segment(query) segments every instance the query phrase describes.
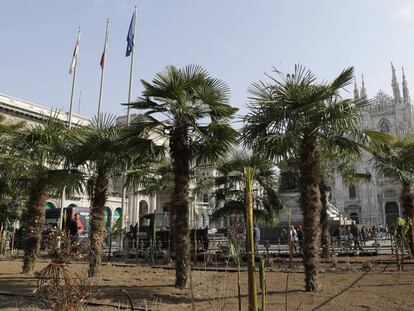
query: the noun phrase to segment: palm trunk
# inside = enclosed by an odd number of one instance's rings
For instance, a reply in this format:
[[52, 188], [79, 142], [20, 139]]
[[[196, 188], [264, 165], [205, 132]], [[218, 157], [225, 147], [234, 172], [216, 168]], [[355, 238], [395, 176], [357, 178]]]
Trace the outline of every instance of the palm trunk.
[[246, 199], [247, 237], [248, 249], [247, 255], [248, 261], [248, 303], [249, 301], [248, 310], [251, 311], [257, 311], [257, 292], [255, 276], [255, 251], [254, 247], [253, 224], [253, 184], [254, 168], [250, 167], [244, 167], [244, 173], [246, 185], [246, 193], [245, 191]]
[[23, 273], [31, 273], [34, 269], [36, 258], [38, 257], [41, 245], [42, 233], [45, 220], [45, 213], [44, 206], [47, 200], [46, 193], [46, 186], [41, 184], [36, 180], [31, 180], [29, 187], [29, 199], [26, 206], [26, 211], [23, 218], [23, 224], [26, 234], [24, 249], [23, 269]]
[[170, 220], [169, 218], [170, 224], [170, 232], [169, 239], [170, 243], [169, 247], [170, 255], [171, 257], [175, 257], [175, 237], [174, 228], [176, 220], [176, 217], [175, 210], [171, 204], [170, 206], [169, 213]]
[[331, 239], [328, 220], [328, 215], [327, 211], [328, 205], [328, 200], [326, 190], [327, 192], [327, 187], [325, 183], [325, 181], [322, 177], [320, 185], [321, 198], [322, 208], [320, 216], [321, 227], [322, 231], [321, 235], [322, 251], [322, 257], [328, 260], [331, 256], [330, 245], [331, 247]]
[[97, 178], [96, 178], [92, 196], [91, 200], [91, 204], [90, 235], [89, 264], [89, 276], [91, 277], [95, 276], [99, 273], [102, 260], [102, 253], [104, 234], [104, 210], [107, 198], [108, 180], [105, 173], [102, 171], [98, 170]]
[[175, 218], [172, 230], [174, 239], [176, 277], [175, 286], [182, 289], [188, 287], [190, 256], [189, 248], [190, 244], [189, 239], [189, 169], [191, 153], [190, 142], [186, 126], [177, 126], [171, 134], [170, 150], [173, 161], [174, 183], [174, 190], [172, 198], [171, 207]]
[[404, 215], [410, 219], [412, 224], [411, 227], [410, 236], [409, 238], [410, 248], [412, 256], [414, 256], [414, 222], [413, 224], [414, 218], [414, 193], [412, 192], [411, 185], [410, 183], [403, 183], [402, 188], [400, 195], [400, 202]]
[[307, 136], [305, 136], [302, 142], [300, 153], [300, 178], [299, 182], [300, 188], [300, 197], [299, 201], [304, 220], [304, 249], [303, 260], [305, 271], [305, 285], [306, 291], [314, 291], [318, 289], [319, 285], [317, 277], [318, 276], [319, 258], [320, 234], [320, 212], [322, 207], [319, 187], [320, 181], [319, 169], [320, 153], [316, 145], [315, 141]]

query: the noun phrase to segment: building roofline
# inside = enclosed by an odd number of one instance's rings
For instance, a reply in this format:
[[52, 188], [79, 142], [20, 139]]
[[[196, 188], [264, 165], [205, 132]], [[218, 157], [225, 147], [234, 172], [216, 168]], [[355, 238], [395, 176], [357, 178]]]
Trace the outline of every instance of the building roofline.
[[[68, 123], [68, 113], [60, 111], [57, 109], [41, 106], [37, 104], [11, 96], [1, 93], [0, 94], [0, 112], [6, 112], [13, 115], [26, 117], [26, 118], [38, 121], [38, 120], [42, 120], [51, 115], [56, 115], [58, 119]], [[85, 125], [90, 123], [90, 118], [76, 114], [72, 114], [73, 123], [77, 124]]]

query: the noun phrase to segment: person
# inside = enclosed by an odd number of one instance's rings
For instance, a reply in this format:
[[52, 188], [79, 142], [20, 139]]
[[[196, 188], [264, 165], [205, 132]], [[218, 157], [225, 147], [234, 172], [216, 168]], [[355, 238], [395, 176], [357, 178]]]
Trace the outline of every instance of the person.
[[127, 234], [128, 242], [128, 248], [131, 249], [135, 247], [134, 238], [135, 240], [135, 229], [133, 225], [131, 224], [129, 228], [129, 230]]
[[300, 223], [297, 227], [297, 235], [299, 246], [299, 251], [302, 252], [303, 250], [303, 241], [304, 237], [303, 228], [301, 224]]
[[366, 245], [366, 242], [368, 238], [368, 234], [367, 229], [365, 226], [362, 226], [361, 231], [362, 244], [365, 245]]
[[292, 251], [293, 249], [296, 254], [297, 252], [297, 247], [298, 237], [297, 232], [294, 227], [295, 226], [291, 225], [290, 230], [290, 236], [292, 248]]
[[279, 238], [279, 244], [281, 240], [283, 243], [287, 240], [287, 232], [285, 228], [283, 228]]
[[84, 230], [82, 223], [78, 214], [77, 213], [73, 216], [75, 217], [71, 219], [69, 226], [69, 231], [72, 241], [72, 243], [76, 243], [79, 241], [79, 237], [80, 233]]
[[254, 240], [254, 246], [255, 252], [258, 252], [258, 248], [260, 240], [260, 230], [257, 224], [254, 224], [253, 232]]
[[378, 230], [378, 238], [380, 239], [384, 239], [385, 235], [385, 230], [382, 224], [380, 224]]
[[388, 223], [386, 224], [385, 225], [385, 237], [386, 239], [390, 239], [390, 227]]
[[359, 242], [361, 233], [359, 228], [356, 224], [354, 220], [351, 225], [351, 226], [350, 230], [353, 238], [354, 246], [355, 251], [357, 248], [362, 251], [363, 251], [361, 244]]

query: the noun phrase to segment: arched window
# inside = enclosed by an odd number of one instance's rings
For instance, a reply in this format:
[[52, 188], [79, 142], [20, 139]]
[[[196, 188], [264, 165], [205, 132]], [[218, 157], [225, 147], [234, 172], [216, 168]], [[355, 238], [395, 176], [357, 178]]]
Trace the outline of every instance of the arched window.
[[201, 202], [208, 203], [208, 195], [209, 194], [205, 193], [203, 195], [203, 201]]
[[116, 223], [117, 223], [120, 218], [122, 218], [122, 209], [120, 208], [116, 208], [113, 214], [113, 222]]
[[355, 199], [356, 197], [356, 189], [355, 185], [350, 185], [349, 188], [349, 198], [351, 199]]
[[141, 200], [139, 203], [139, 217], [141, 217], [147, 214], [148, 214], [149, 210], [149, 208], [148, 204], [145, 200]]
[[387, 133], [390, 133], [390, 127], [391, 129], [390, 122], [386, 119], [382, 119], [379, 124], [379, 131]]
[[104, 219], [105, 229], [106, 231], [110, 231], [111, 227], [112, 212], [110, 208], [109, 207], [105, 207], [104, 210]]

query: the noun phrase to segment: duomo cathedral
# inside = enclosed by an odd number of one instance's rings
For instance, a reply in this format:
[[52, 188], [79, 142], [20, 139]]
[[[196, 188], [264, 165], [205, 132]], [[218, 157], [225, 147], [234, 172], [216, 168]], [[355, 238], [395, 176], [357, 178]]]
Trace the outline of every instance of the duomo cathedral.
[[[368, 153], [364, 155], [364, 159], [355, 166], [358, 173], [370, 173], [372, 177], [370, 182], [361, 182], [353, 185], [345, 184], [342, 180], [340, 176], [336, 176], [331, 188], [331, 202], [339, 211], [343, 215], [354, 220], [358, 223], [371, 225], [390, 224], [397, 218], [402, 215], [399, 199], [400, 185], [393, 183], [388, 177], [378, 174], [373, 168], [372, 157]], [[364, 111], [362, 116], [361, 125], [362, 129], [376, 130], [389, 133], [398, 137], [402, 137], [409, 133], [414, 134], [413, 117], [413, 109], [410, 98], [406, 78], [402, 68], [401, 87], [394, 67], [391, 63], [392, 76], [391, 80], [392, 92], [391, 96], [380, 90], [370, 101], [369, 105]], [[367, 98], [367, 93], [363, 78], [359, 87], [355, 81], [354, 90], [354, 99]]]

